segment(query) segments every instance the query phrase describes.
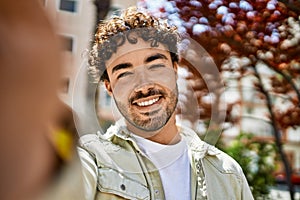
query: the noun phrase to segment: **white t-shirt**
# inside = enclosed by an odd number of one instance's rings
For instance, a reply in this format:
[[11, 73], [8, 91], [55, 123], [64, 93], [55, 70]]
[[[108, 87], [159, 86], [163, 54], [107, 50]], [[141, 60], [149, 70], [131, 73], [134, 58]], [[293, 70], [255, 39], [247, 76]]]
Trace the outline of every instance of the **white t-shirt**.
[[188, 154], [188, 150], [186, 141], [182, 139], [177, 143], [173, 145], [165, 145], [154, 142], [135, 135], [133, 135], [137, 143], [140, 148], [153, 163], [159, 171], [163, 186], [166, 200], [191, 200], [190, 168], [190, 164]]

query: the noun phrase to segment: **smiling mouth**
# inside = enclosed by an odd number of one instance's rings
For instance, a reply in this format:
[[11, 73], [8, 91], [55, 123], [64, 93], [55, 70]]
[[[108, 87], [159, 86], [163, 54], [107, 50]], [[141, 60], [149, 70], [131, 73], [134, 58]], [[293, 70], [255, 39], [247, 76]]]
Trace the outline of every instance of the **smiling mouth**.
[[163, 96], [159, 95], [152, 95], [154, 96], [150, 96], [143, 98], [138, 99], [132, 102], [133, 105], [136, 105], [140, 107], [144, 107], [151, 106], [158, 102], [161, 98]]
[[147, 106], [153, 105], [155, 103], [159, 100], [159, 98], [155, 98], [147, 101], [144, 101], [137, 103], [137, 105], [142, 107]]

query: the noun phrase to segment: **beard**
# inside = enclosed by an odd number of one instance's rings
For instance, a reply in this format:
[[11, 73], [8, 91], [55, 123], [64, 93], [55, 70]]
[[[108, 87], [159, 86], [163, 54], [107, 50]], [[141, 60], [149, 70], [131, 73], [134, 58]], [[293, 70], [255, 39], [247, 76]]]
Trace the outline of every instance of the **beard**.
[[[176, 84], [176, 88], [172, 91], [168, 89], [163, 90], [161, 89], [153, 89], [149, 90], [147, 94], [143, 94], [137, 93], [132, 96], [127, 102], [123, 102], [118, 100], [114, 98], [119, 111], [126, 120], [131, 124], [137, 128], [144, 131], [156, 131], [162, 128], [168, 122], [175, 110], [177, 105], [178, 99], [178, 89]], [[138, 108], [137, 110], [132, 103], [134, 100], [143, 97], [145, 97], [156, 94], [160, 94], [162, 102], [161, 108], [157, 110], [151, 110], [148, 112], [138, 112]]]

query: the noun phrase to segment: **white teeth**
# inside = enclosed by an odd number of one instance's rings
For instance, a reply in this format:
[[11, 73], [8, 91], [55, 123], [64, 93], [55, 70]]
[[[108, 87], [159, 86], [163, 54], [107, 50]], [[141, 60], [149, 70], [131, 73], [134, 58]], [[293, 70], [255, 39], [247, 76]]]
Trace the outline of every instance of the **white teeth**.
[[153, 104], [159, 100], [159, 98], [157, 98], [147, 101], [137, 103], [138, 106], [148, 106]]

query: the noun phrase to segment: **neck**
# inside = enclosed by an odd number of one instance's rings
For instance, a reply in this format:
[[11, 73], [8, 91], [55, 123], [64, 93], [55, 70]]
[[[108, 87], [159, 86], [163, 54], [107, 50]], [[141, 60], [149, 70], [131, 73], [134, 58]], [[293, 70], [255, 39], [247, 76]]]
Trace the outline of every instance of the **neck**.
[[181, 138], [178, 132], [177, 125], [176, 127], [175, 113], [173, 113], [171, 117], [168, 121], [161, 129], [154, 131], [145, 131], [138, 128], [134, 126], [127, 122], [126, 122], [128, 130], [137, 135], [152, 141], [155, 142], [162, 144], [175, 144], [179, 142]]

